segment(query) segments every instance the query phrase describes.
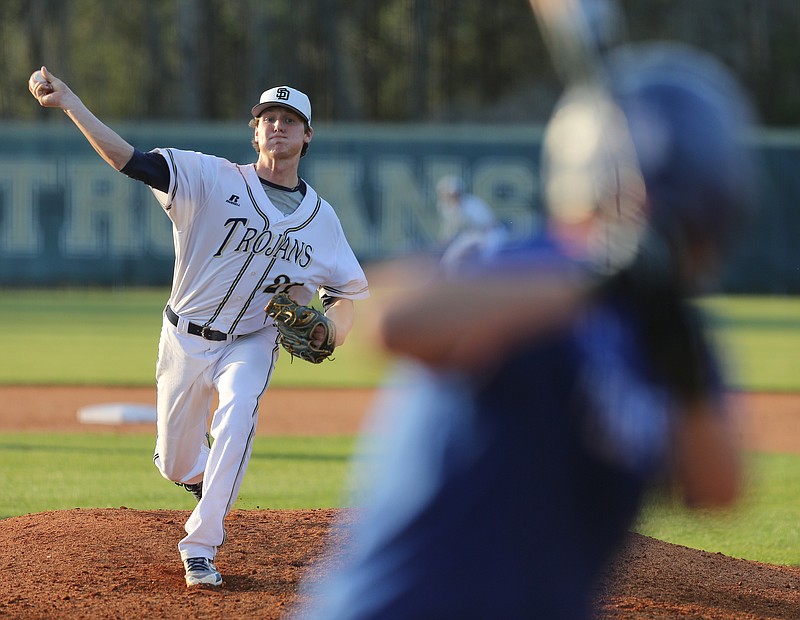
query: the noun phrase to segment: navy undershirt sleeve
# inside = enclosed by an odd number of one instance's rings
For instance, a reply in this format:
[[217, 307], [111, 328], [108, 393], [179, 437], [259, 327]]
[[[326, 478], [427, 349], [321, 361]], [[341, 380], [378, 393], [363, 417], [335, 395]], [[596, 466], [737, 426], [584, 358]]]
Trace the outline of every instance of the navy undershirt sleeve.
[[162, 192], [167, 193], [169, 189], [170, 173], [166, 159], [161, 154], [152, 152], [145, 153], [135, 148], [134, 153], [129, 161], [121, 170], [122, 173], [132, 178], [143, 182], [149, 186]]

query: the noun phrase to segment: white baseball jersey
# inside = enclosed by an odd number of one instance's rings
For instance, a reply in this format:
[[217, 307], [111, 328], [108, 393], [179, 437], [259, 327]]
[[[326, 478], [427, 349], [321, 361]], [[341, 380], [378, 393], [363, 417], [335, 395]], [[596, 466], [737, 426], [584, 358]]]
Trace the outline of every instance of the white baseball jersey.
[[169, 305], [181, 317], [228, 334], [243, 335], [265, 327], [264, 307], [277, 288], [293, 284], [292, 297], [300, 304], [308, 304], [319, 289], [331, 296], [356, 300], [369, 296], [366, 278], [346, 239], [339, 220], [332, 207], [309, 186], [302, 202], [294, 213], [286, 216], [272, 204], [263, 189], [253, 165], [238, 165], [221, 158], [200, 153], [167, 148], [157, 150], [167, 159], [171, 174], [169, 193], [152, 190], [172, 221], [175, 252], [175, 269]]

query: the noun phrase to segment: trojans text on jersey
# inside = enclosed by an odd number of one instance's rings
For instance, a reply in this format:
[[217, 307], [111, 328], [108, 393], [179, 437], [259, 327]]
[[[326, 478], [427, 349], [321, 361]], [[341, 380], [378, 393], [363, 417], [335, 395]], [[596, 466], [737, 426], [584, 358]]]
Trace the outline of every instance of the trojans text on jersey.
[[305, 268], [311, 261], [314, 247], [284, 233], [274, 233], [268, 229], [263, 230], [247, 227], [248, 218], [230, 218], [224, 223], [227, 230], [223, 241], [214, 255], [216, 257], [221, 256], [225, 250], [236, 252], [258, 254], [295, 263], [299, 266]]

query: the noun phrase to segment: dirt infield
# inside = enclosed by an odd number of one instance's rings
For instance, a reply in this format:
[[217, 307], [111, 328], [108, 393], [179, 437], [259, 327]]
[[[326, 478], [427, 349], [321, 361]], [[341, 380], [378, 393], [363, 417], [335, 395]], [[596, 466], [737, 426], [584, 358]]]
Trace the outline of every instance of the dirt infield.
[[[297, 597], [297, 580], [320, 560], [332, 520], [347, 513], [334, 510], [280, 511], [232, 511], [227, 523], [229, 538], [217, 561], [226, 583], [220, 589], [185, 589], [175, 547], [188, 513], [181, 511], [140, 511], [121, 509], [79, 509], [26, 515], [1, 521], [0, 537], [0, 617], [17, 618], [249, 618], [282, 618]], [[627, 548], [618, 559], [598, 593], [599, 617], [616, 619], [667, 618], [741, 619], [800, 618], [800, 567], [781, 567], [733, 559], [632, 534]], [[78, 424], [75, 413], [82, 406], [103, 402], [155, 403], [152, 389], [40, 388], [0, 388], [0, 430], [95, 430], [99, 432], [149, 432], [153, 425], [99, 426]], [[264, 399], [259, 434], [355, 434], [373, 397], [369, 391], [272, 389]], [[746, 449], [800, 453], [800, 396], [760, 394], [745, 397], [741, 423], [742, 444]]]

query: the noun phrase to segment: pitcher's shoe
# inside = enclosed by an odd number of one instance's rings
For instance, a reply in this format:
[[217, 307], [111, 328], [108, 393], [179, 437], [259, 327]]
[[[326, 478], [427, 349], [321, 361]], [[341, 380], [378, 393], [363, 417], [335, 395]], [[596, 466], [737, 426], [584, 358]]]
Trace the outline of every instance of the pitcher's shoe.
[[202, 481], [194, 484], [187, 484], [176, 482], [175, 485], [182, 487], [193, 495], [198, 502], [201, 500], [202, 496], [203, 485]]
[[223, 581], [221, 575], [211, 560], [202, 557], [186, 558], [184, 564], [186, 573], [185, 578], [187, 586], [192, 586], [205, 584], [215, 586], [221, 585]]

